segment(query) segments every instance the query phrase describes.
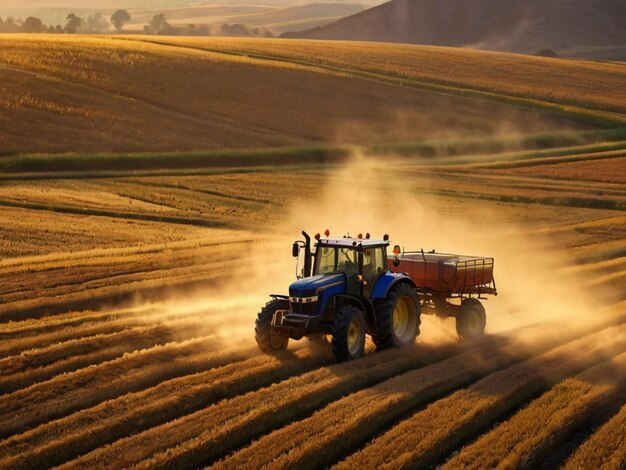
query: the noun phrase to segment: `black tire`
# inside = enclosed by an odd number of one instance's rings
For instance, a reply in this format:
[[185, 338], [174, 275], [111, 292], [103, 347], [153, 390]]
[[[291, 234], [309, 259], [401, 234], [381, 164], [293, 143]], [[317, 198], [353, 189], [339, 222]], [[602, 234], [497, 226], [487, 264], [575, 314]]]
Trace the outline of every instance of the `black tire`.
[[335, 357], [338, 362], [343, 362], [361, 357], [364, 353], [366, 324], [363, 312], [359, 310], [353, 305], [345, 305], [339, 311], [334, 325], [332, 337], [332, 350]]
[[472, 298], [468, 298], [463, 300], [456, 314], [456, 327], [457, 333], [462, 340], [474, 340], [483, 336], [486, 325], [486, 314], [484, 306], [476, 299]]
[[261, 350], [265, 352], [273, 352], [286, 349], [290, 338], [271, 334], [271, 323], [274, 313], [279, 310], [286, 310], [290, 307], [288, 301], [280, 299], [274, 299], [267, 303], [262, 309], [258, 315], [255, 324], [255, 338]]
[[402, 347], [408, 345], [414, 344], [416, 338], [419, 334], [419, 327], [421, 322], [420, 313], [420, 303], [419, 298], [412, 286], [407, 283], [401, 283], [391, 289], [385, 299], [383, 299], [376, 310], [377, 331], [373, 338], [377, 350], [381, 350], [393, 347]]

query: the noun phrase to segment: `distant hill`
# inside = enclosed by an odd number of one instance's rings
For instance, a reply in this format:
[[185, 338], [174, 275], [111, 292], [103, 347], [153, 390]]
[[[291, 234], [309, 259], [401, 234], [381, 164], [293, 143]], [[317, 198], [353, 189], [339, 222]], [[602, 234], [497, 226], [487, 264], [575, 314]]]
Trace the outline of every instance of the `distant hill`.
[[500, 51], [535, 53], [542, 49], [548, 48], [556, 51], [584, 46], [626, 45], [626, 2], [621, 0], [393, 0], [386, 3], [321, 27], [297, 33], [286, 33], [284, 37], [395, 42], [447, 46], [461, 46]]
[[301, 31], [329, 23], [361, 11], [366, 8], [365, 4], [358, 3], [332, 2], [323, 2], [292, 6], [272, 6], [270, 1], [265, 1], [253, 4], [236, 3], [204, 4], [190, 6], [161, 9], [157, 8], [130, 10], [132, 21], [124, 28], [128, 31], [142, 31], [145, 24], [157, 13], [163, 13], [172, 25], [200, 24], [217, 25], [218, 29], [213, 31], [215, 35], [222, 24], [242, 24], [249, 28], [261, 28], [277, 35], [287, 31]]

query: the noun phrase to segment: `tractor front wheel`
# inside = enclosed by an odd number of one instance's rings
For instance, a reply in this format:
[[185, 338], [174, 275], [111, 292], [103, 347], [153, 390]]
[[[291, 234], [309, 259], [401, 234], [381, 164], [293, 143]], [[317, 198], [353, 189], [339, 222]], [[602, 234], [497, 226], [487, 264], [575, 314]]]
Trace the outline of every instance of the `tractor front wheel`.
[[373, 338], [378, 350], [394, 347], [399, 347], [414, 344], [416, 338], [419, 333], [419, 327], [421, 322], [420, 315], [420, 303], [418, 295], [412, 287], [407, 283], [403, 283], [391, 288], [386, 298], [382, 300], [376, 311], [377, 331]]
[[363, 312], [359, 310], [353, 305], [346, 305], [339, 310], [336, 320], [332, 337], [332, 349], [336, 359], [339, 362], [343, 362], [361, 357], [364, 353], [366, 324]]
[[462, 340], [474, 340], [483, 336], [486, 324], [486, 316], [485, 309], [479, 300], [472, 298], [467, 298], [462, 301], [461, 305], [456, 314], [456, 327], [457, 333]]
[[289, 305], [286, 300], [274, 299], [266, 304], [258, 315], [255, 324], [255, 338], [261, 350], [265, 352], [273, 352], [279, 350], [283, 350], [287, 348], [289, 341], [288, 337], [272, 334], [271, 329], [271, 323], [274, 313], [279, 310], [283, 310], [287, 309]]

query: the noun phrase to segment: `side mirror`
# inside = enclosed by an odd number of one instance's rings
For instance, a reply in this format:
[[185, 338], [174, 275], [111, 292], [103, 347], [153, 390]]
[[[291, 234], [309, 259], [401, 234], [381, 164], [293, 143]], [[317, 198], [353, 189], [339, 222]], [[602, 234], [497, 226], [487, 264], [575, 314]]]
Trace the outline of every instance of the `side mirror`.
[[399, 266], [400, 262], [399, 258], [397, 257], [399, 256], [394, 256], [393, 260], [393, 264], [395, 267]]
[[294, 242], [292, 246], [292, 256], [295, 258], [297, 258], [299, 254], [300, 248], [298, 243], [296, 242]]

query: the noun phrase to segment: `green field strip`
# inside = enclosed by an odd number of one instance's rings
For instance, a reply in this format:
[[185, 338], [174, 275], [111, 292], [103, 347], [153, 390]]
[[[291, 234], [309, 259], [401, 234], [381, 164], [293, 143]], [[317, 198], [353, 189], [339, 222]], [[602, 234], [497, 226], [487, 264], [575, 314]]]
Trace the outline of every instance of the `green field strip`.
[[168, 170], [191, 170], [199, 168], [209, 168], [217, 171], [224, 170], [259, 168], [271, 168], [277, 165], [297, 165], [334, 163], [343, 158], [347, 158], [354, 154], [355, 146], [304, 146], [302, 147], [284, 147], [265, 149], [194, 152], [124, 153], [68, 154], [42, 154], [7, 156], [0, 158], [0, 174], [5, 177], [12, 173], [28, 173], [32, 172], [44, 174], [48, 172], [60, 171], [70, 174], [74, 172], [94, 172], [99, 171], [104, 173], [124, 170], [132, 171], [124, 176], [138, 176], [136, 171], [157, 169]]
[[[591, 196], [626, 197], [626, 185], [616, 183], [562, 179], [555, 179], [550, 176], [544, 176], [508, 173], [479, 172], [471, 175], [471, 186], [479, 187], [486, 186], [490, 189], [501, 188], [507, 190], [522, 190], [586, 194]], [[447, 170], [413, 167], [414, 168], [402, 167], [404, 175], [425, 178], [429, 183], [434, 182], [446, 186], [454, 186], [453, 182], [457, 181], [462, 186], [467, 186], [468, 180], [468, 173], [464, 171]]]
[[[426, 158], [419, 164], [443, 165], [477, 163], [496, 160], [524, 160], [555, 156], [572, 156], [583, 153], [602, 152], [626, 149], [626, 127], [617, 129], [570, 132], [559, 132], [522, 136], [388, 144], [362, 147], [352, 146], [283, 147], [270, 149], [192, 152], [137, 153], [103, 154], [43, 154], [8, 156], [0, 158], [0, 181], [23, 180], [85, 178], [101, 178], [188, 175], [204, 175], [272, 171], [279, 170], [284, 171], [321, 168], [348, 162], [354, 155], [362, 152], [367, 155], [391, 154], [401, 161], [408, 158], [414, 164], [416, 156]], [[518, 152], [502, 154], [508, 149], [521, 148]]]
[[527, 159], [517, 159], [514, 161], [499, 161], [482, 164], [472, 165], [470, 169], [504, 169], [548, 165], [586, 161], [593, 161], [606, 160], [616, 158], [620, 158], [626, 156], [626, 146], [615, 151], [587, 153], [575, 155], [548, 157], [542, 157]]

